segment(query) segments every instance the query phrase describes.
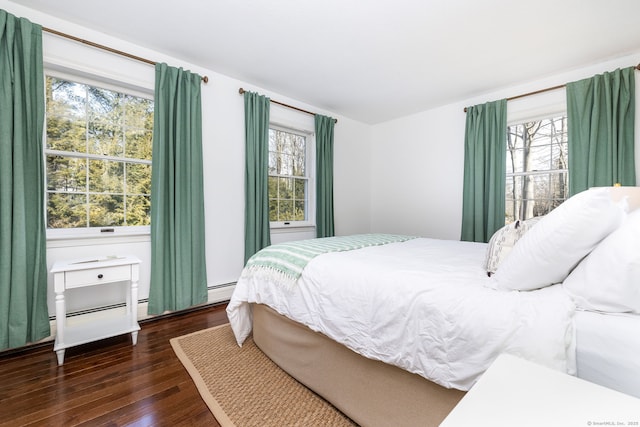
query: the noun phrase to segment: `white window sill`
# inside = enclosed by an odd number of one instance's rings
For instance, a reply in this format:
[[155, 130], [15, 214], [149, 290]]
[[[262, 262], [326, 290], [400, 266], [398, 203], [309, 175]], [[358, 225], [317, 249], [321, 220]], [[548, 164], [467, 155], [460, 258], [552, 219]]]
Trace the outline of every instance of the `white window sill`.
[[271, 224], [270, 229], [272, 233], [285, 233], [290, 232], [295, 233], [315, 230], [316, 226], [313, 224], [293, 224], [289, 225], [277, 224]]
[[150, 230], [147, 229], [127, 230], [120, 229], [113, 232], [102, 233], [98, 230], [84, 230], [77, 232], [66, 230], [63, 233], [58, 230], [47, 230], [47, 248], [55, 248], [77, 246], [84, 246], [127, 243], [146, 242], [150, 242]]

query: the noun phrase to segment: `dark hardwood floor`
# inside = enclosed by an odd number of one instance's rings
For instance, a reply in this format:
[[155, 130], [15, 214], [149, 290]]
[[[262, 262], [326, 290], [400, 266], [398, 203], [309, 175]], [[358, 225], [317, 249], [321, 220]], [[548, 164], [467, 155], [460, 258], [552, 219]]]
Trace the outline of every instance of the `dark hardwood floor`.
[[168, 339], [228, 322], [223, 304], [142, 323], [137, 346], [131, 346], [130, 336], [126, 335], [67, 349], [63, 366], [58, 366], [52, 343], [47, 345], [11, 353], [0, 353], [0, 426], [219, 426], [200, 396], [193, 382], [171, 347]]

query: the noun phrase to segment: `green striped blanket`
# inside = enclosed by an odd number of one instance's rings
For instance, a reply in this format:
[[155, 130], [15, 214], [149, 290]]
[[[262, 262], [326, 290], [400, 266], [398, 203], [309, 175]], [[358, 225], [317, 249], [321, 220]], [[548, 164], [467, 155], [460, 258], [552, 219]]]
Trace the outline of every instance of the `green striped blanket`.
[[272, 281], [289, 287], [293, 286], [302, 273], [307, 263], [317, 256], [325, 253], [346, 251], [397, 242], [401, 242], [416, 238], [411, 236], [384, 234], [364, 234], [347, 236], [322, 238], [290, 242], [272, 245], [263, 249], [251, 257], [242, 273], [243, 277], [260, 275], [268, 278]]

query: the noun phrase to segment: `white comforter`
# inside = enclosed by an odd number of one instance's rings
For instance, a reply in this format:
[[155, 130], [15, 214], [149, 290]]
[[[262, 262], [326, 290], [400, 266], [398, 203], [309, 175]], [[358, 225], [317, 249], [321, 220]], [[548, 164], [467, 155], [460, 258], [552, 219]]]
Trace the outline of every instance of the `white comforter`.
[[505, 352], [569, 373], [575, 373], [575, 344], [573, 324], [574, 304], [559, 284], [530, 292], [497, 291], [484, 286], [489, 280], [482, 266], [486, 244], [418, 238], [409, 241], [321, 255], [309, 262], [295, 286], [288, 288], [251, 277], [241, 277], [226, 311], [238, 343], [242, 344], [251, 331], [252, 323], [250, 303], [266, 304], [281, 314], [329, 337], [366, 357], [395, 365], [449, 388], [468, 390], [500, 353]]

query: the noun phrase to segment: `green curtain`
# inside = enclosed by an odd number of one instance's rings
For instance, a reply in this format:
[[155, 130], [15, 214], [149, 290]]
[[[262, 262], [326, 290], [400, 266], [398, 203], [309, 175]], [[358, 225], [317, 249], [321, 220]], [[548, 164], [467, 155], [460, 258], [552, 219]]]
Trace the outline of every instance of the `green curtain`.
[[566, 84], [568, 116], [569, 165], [569, 190], [571, 195], [595, 186], [610, 186], [616, 183], [631, 186], [636, 186], [634, 144], [635, 97], [635, 85], [634, 66]]
[[160, 314], [167, 310], [179, 310], [207, 301], [207, 288], [205, 246], [202, 139], [201, 90], [201, 76], [160, 63], [156, 64], [151, 195], [152, 202], [151, 215], [151, 280], [148, 310], [149, 314]]
[[506, 112], [507, 101], [505, 99], [467, 108], [465, 136], [464, 176], [463, 189], [463, 207], [461, 241], [487, 242], [496, 230], [504, 226], [505, 214], [506, 140], [507, 135]]
[[246, 165], [245, 170], [245, 264], [251, 256], [261, 249], [270, 245], [269, 203], [268, 188], [268, 153], [270, 106], [270, 99], [252, 92], [244, 92]]
[[333, 118], [320, 115], [315, 115], [316, 153], [316, 234], [318, 238], [334, 236], [333, 181], [333, 152], [334, 130], [335, 121]]
[[46, 233], [44, 206], [44, 163], [43, 159], [44, 89], [42, 46], [42, 27], [0, 9], [0, 349], [17, 347], [50, 335], [47, 301]]

